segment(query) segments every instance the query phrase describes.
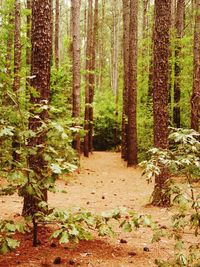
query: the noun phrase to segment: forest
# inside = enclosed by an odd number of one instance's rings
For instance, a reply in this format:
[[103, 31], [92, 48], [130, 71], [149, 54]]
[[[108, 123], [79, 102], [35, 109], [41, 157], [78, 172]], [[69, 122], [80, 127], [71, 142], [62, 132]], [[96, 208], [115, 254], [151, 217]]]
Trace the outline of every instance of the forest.
[[118, 267], [154, 267], [200, 267], [200, 0], [0, 0], [0, 206], [0, 267], [49, 267], [53, 266]]

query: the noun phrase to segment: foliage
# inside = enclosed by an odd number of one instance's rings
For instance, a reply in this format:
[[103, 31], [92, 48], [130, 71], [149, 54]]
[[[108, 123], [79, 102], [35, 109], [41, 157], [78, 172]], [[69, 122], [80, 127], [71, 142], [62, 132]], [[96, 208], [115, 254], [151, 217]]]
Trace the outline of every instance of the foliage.
[[116, 115], [115, 104], [115, 100], [113, 95], [112, 92], [107, 90], [108, 91], [102, 92], [98, 92], [95, 97], [94, 106], [94, 118], [95, 116], [94, 125], [94, 149], [97, 150], [110, 150], [115, 148], [120, 145], [120, 132], [121, 122], [119, 121], [120, 117]]
[[172, 226], [168, 229], [167, 229], [165, 234], [170, 238], [174, 238], [176, 242], [175, 245], [175, 259], [167, 263], [164, 261], [157, 261], [157, 265], [161, 267], [168, 266], [198, 266], [199, 262], [200, 256], [198, 251], [199, 247], [198, 243], [195, 243], [195, 239], [193, 245], [188, 245], [185, 239], [185, 234], [188, 230], [198, 238], [200, 229], [200, 195], [195, 187], [195, 182], [199, 180], [200, 174], [200, 150], [199, 133], [189, 129], [171, 129], [172, 131], [169, 136], [170, 144], [170, 150], [163, 150], [155, 148], [150, 150], [151, 157], [149, 161], [142, 162], [141, 165], [145, 168], [144, 173], [149, 183], [155, 175], [158, 175], [163, 167], [167, 167], [171, 173], [171, 177], [178, 176], [182, 179], [185, 179], [185, 184], [176, 183], [176, 178], [170, 180], [170, 185], [168, 194], [170, 194], [173, 203], [178, 209], [177, 213], [172, 216]]
[[66, 210], [50, 209], [49, 215], [46, 215], [45, 209], [48, 205], [43, 205], [44, 209], [44, 212], [39, 212], [35, 214], [37, 223], [46, 223], [55, 224], [59, 227], [51, 234], [51, 239], [58, 239], [61, 244], [71, 242], [75, 242], [77, 243], [82, 240], [90, 240], [93, 238], [94, 232], [97, 232], [100, 237], [106, 236], [115, 237], [116, 235], [116, 226], [120, 227], [123, 231], [127, 232], [131, 232], [136, 230], [142, 227], [151, 227], [154, 231], [154, 237], [159, 230], [159, 228], [153, 220], [150, 215], [141, 215], [134, 211], [128, 211], [124, 208], [117, 208], [113, 210], [108, 211], [104, 211], [100, 213], [94, 213], [84, 210], [79, 209], [71, 210]]
[[20, 244], [20, 242], [14, 238], [12, 237], [17, 233], [22, 233], [24, 234], [28, 229], [24, 223], [22, 222], [14, 223], [13, 221], [7, 220], [4, 220], [0, 221], [0, 252], [1, 254], [5, 254], [10, 251], [16, 249]]

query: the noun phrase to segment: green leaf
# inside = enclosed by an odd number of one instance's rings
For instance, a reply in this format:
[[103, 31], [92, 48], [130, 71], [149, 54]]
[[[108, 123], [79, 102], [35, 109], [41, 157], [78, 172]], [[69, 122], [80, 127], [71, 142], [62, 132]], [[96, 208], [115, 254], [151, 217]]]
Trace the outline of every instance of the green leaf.
[[59, 230], [54, 231], [50, 238], [50, 239], [54, 238], [58, 238], [58, 236], [62, 233], [63, 229], [59, 229]]
[[8, 223], [6, 223], [5, 227], [8, 231], [13, 232], [15, 232], [16, 228], [14, 224]]
[[9, 248], [6, 242], [2, 243], [4, 244], [0, 244], [0, 253], [4, 255], [5, 254], [9, 251]]
[[65, 231], [64, 231], [61, 236], [60, 240], [59, 241], [60, 244], [68, 243], [69, 241], [69, 236], [67, 232]]
[[52, 163], [50, 166], [50, 167], [53, 172], [53, 173], [57, 174], [61, 174], [62, 173], [62, 169], [58, 164]]
[[9, 248], [11, 249], [15, 249], [19, 246], [20, 242], [17, 240], [10, 238], [7, 237], [6, 240]]

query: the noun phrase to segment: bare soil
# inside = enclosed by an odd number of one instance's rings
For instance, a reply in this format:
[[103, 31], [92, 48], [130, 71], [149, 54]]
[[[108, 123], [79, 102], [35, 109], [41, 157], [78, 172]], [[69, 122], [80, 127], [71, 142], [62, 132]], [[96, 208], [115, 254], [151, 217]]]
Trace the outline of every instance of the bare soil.
[[[140, 168], [127, 168], [125, 163], [120, 157], [120, 153], [108, 152], [96, 152], [89, 158], [81, 158], [81, 167], [79, 171], [62, 180], [58, 181], [57, 185], [59, 189], [65, 189], [68, 194], [58, 193], [49, 193], [49, 202], [51, 206], [62, 208], [82, 207], [95, 212], [106, 210], [110, 210], [117, 207], [125, 207], [129, 210], [134, 210], [144, 214], [151, 214], [159, 224], [164, 226], [169, 224], [170, 218], [173, 212], [166, 208], [156, 208], [148, 205], [153, 188], [152, 184], [148, 184], [142, 176]], [[119, 267], [144, 267], [155, 266], [154, 262], [156, 258], [162, 258], [169, 259], [173, 254], [172, 241], [164, 240], [158, 243], [151, 243], [152, 234], [150, 230], [142, 228], [135, 232], [129, 233], [124, 233], [118, 230], [117, 234], [117, 238], [103, 238], [95, 237], [93, 241], [85, 241], [81, 242], [77, 245], [69, 244], [62, 246], [58, 244], [54, 244], [48, 239], [51, 233], [51, 229], [47, 227], [42, 227], [39, 232], [39, 239], [42, 243], [36, 248], [32, 247], [31, 234], [17, 236], [21, 241], [21, 247], [13, 252], [0, 257], [0, 267], [8, 267], [18, 266], [23, 267], [56, 266], [54, 262], [57, 257], [61, 257], [61, 263], [57, 266]], [[22, 199], [15, 195], [0, 198], [1, 206], [0, 218], [15, 218], [20, 215], [22, 207]], [[124, 239], [127, 243], [120, 243], [120, 239]], [[146, 252], [144, 248], [148, 248]]]

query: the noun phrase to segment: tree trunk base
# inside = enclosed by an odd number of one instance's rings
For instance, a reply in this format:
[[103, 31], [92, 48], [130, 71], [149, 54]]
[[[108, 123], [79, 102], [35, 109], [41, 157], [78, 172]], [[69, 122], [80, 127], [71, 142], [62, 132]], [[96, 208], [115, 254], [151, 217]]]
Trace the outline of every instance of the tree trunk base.
[[153, 192], [152, 195], [152, 200], [151, 204], [154, 206], [161, 207], [170, 207], [171, 203], [170, 198], [170, 196], [165, 192], [166, 190], [158, 188], [159, 187], [156, 187]]

